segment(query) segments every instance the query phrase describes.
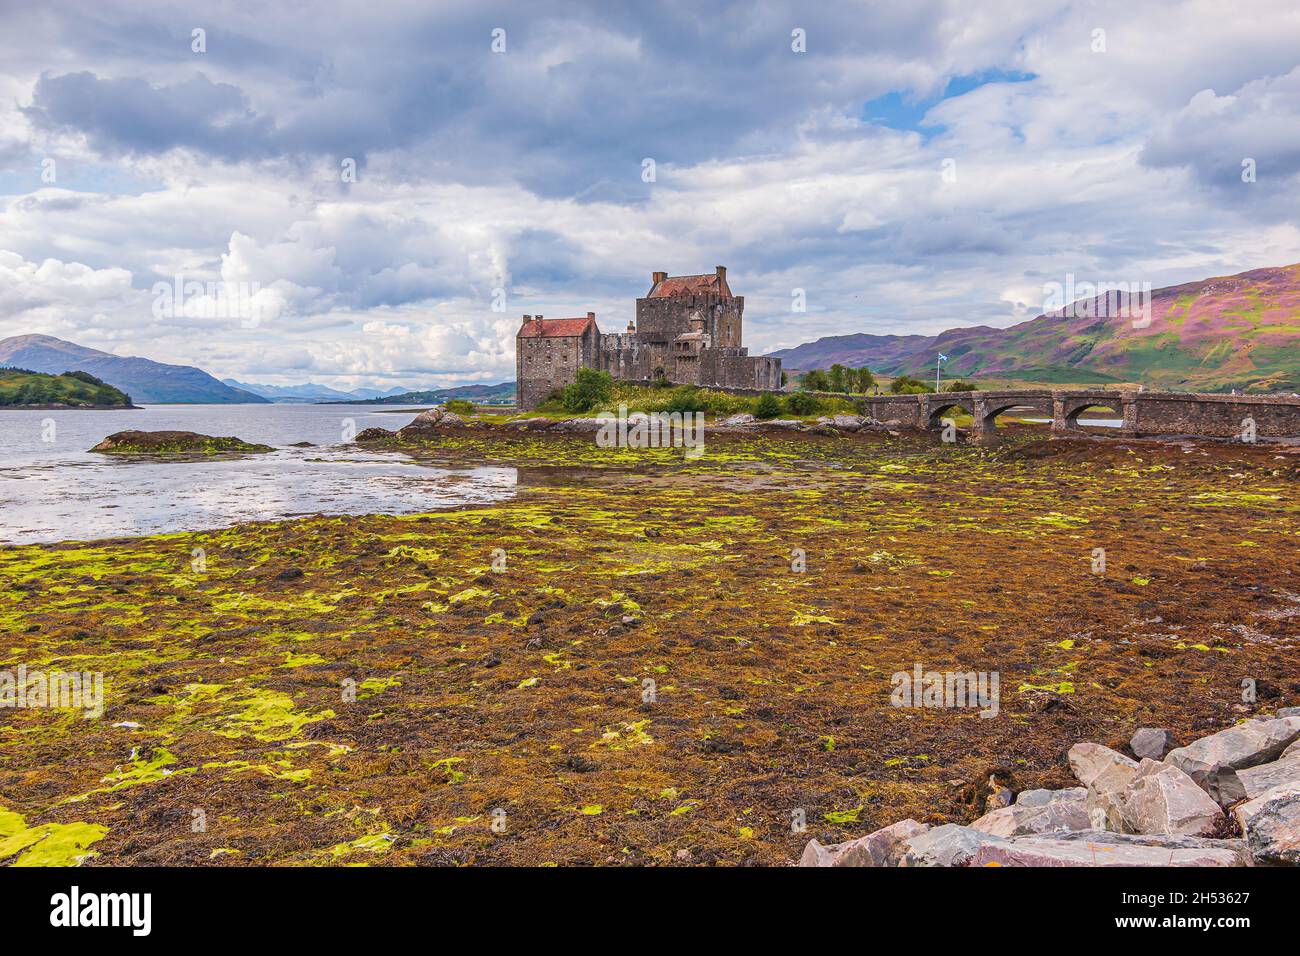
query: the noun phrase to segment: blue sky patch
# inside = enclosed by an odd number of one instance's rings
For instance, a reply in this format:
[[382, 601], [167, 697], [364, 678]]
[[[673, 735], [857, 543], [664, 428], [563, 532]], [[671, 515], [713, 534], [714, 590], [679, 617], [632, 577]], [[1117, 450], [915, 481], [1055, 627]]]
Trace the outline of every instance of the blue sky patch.
[[941, 95], [920, 99], [908, 92], [893, 91], [866, 103], [861, 114], [864, 121], [894, 129], [920, 132], [927, 140], [942, 130], [941, 125], [922, 125], [926, 113], [940, 102], [958, 97], [984, 86], [995, 83], [1014, 83], [1027, 82], [1037, 78], [1035, 73], [994, 69], [973, 74], [955, 76], [949, 79]]

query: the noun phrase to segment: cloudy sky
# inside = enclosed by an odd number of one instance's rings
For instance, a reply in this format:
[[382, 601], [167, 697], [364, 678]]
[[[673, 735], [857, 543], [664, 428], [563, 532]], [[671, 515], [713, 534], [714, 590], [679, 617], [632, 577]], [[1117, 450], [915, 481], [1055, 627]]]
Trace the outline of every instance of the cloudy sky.
[[[1149, 281], [1158, 286], [1300, 259], [1300, 6], [1293, 1], [1099, 2], [911, 0], [907, 3], [540, 2], [136, 3], [0, 3], [0, 336], [43, 332], [116, 353], [198, 365], [218, 375], [277, 385], [312, 380], [340, 387], [451, 384], [513, 377], [513, 336], [521, 313], [573, 315], [595, 310], [605, 331], [625, 326], [654, 269], [689, 274], [727, 265], [733, 290], [746, 296], [746, 342], [755, 354], [841, 332], [931, 332], [966, 324], [1010, 325], [1040, 312], [1045, 282]], [[177, 279], [204, 287], [161, 296]]]

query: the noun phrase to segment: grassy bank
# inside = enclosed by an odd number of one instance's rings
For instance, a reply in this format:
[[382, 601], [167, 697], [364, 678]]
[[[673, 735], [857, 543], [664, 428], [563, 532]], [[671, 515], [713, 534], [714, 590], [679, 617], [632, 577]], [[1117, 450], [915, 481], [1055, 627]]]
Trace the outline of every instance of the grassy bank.
[[55, 375], [5, 367], [0, 369], [0, 408], [20, 408], [24, 407], [43, 408], [63, 407], [82, 408], [132, 408], [131, 399], [123, 392], [84, 372], [73, 371]]

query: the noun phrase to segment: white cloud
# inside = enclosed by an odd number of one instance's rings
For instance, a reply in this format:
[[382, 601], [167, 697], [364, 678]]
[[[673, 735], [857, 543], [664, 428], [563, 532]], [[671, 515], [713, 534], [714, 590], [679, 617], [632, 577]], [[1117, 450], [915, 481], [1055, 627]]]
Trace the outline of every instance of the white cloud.
[[[188, 34], [150, 3], [125, 3], [117, 22], [20, 15], [0, 48], [0, 250], [0, 333], [45, 332], [100, 347], [202, 366], [219, 375], [286, 383], [310, 376], [340, 384], [424, 385], [511, 377], [518, 313], [579, 314], [595, 309], [605, 330], [622, 328], [655, 269], [690, 273], [728, 264], [733, 288], [747, 297], [746, 343], [756, 352], [844, 332], [934, 332], [960, 324], [1013, 324], [1065, 273], [1166, 283], [1300, 260], [1295, 174], [1300, 165], [1300, 11], [1281, 0], [1229, 15], [1210, 1], [1025, 5], [933, 1], [815, 10], [788, 3], [734, 6], [725, 29], [687, 4], [663, 4], [634, 17], [614, 8], [540, 17], [509, 9], [509, 53], [494, 57], [477, 7], [351, 6], [305, 20], [234, 3], [201, 60], [188, 53]], [[1000, 73], [1034, 78], [984, 84], [931, 106], [924, 130], [886, 128], [863, 119], [864, 104], [894, 90], [909, 100], [939, 97], [952, 77]], [[261, 321], [253, 328], [204, 293], [167, 318], [153, 315], [151, 286], [175, 276], [251, 289]], [[246, 107], [244, 143], [215, 134], [193, 101]], [[1240, 157], [1259, 154], [1259, 183], [1239, 189]], [[40, 183], [37, 158], [58, 157], [60, 181]], [[791, 24], [808, 29], [809, 53], [789, 52]], [[340, 182], [340, 159], [359, 158], [359, 182]], [[87, 110], [77, 97], [108, 93], [111, 109]], [[641, 183], [641, 158], [657, 159], [658, 182]], [[808, 312], [790, 312], [792, 289], [806, 290]], [[491, 311], [494, 288], [507, 289], [507, 312]], [[1106, 52], [1091, 52], [1092, 30], [1106, 29]], [[956, 181], [941, 178], [943, 160], [955, 161]], [[39, 88], [42, 75], [80, 78]]]

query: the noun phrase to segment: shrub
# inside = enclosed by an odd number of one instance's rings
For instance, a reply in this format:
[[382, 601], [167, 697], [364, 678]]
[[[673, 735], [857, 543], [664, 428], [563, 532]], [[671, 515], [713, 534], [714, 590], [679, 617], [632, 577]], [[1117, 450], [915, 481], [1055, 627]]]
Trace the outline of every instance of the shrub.
[[445, 402], [444, 406], [447, 411], [460, 415], [469, 415], [475, 413], [476, 407], [473, 402], [463, 399], [452, 399]]
[[598, 405], [608, 401], [612, 395], [613, 377], [608, 373], [585, 367], [577, 369], [576, 381], [564, 387], [560, 400], [564, 410], [572, 414], [578, 414], [590, 411]]
[[773, 419], [781, 413], [781, 404], [775, 395], [769, 392], [760, 396], [755, 404], [753, 415], [759, 419]]
[[710, 404], [699, 394], [697, 388], [685, 387], [674, 391], [663, 406], [662, 410], [669, 413], [679, 413], [686, 414], [698, 412], [709, 412]]
[[807, 372], [802, 375], [800, 379], [800, 388], [810, 391], [830, 391], [830, 383], [826, 372], [819, 369], [815, 369]]
[[890, 392], [894, 394], [913, 394], [934, 392], [933, 387], [910, 376], [904, 375], [894, 378], [889, 387]]
[[977, 386], [973, 383], [960, 380], [954, 380], [945, 384], [942, 390], [945, 392], [959, 392], [974, 391], [978, 390]]
[[792, 415], [801, 416], [816, 414], [822, 409], [822, 402], [815, 396], [801, 392], [795, 392], [785, 396], [785, 410]]

